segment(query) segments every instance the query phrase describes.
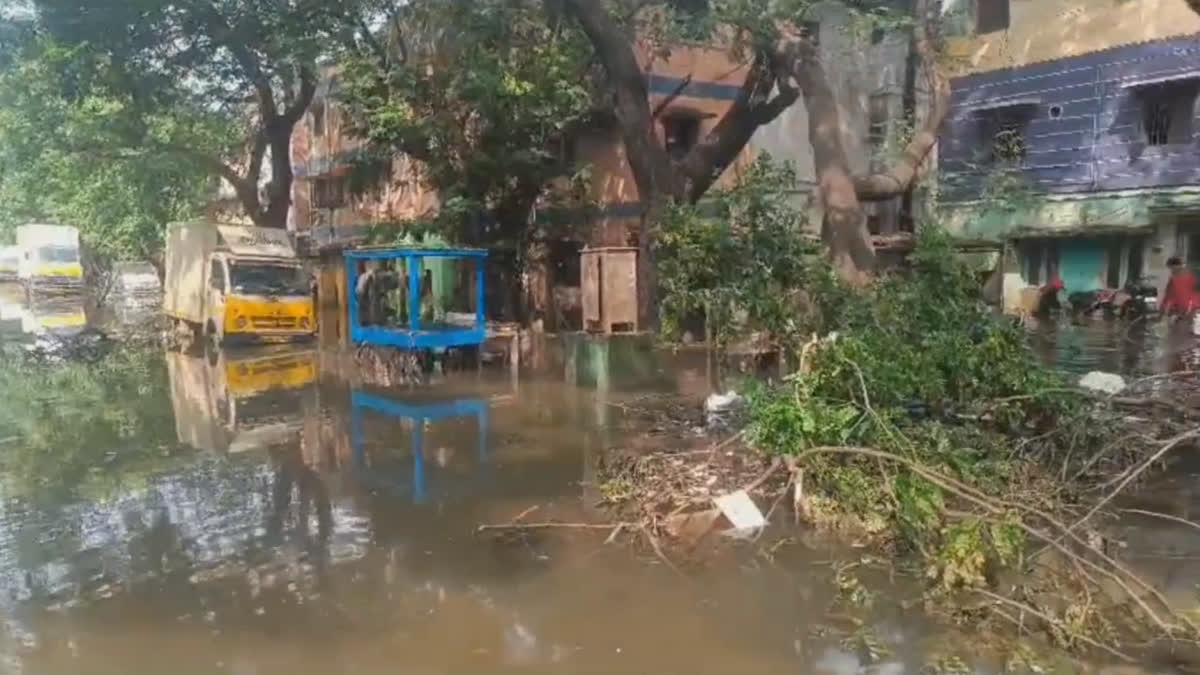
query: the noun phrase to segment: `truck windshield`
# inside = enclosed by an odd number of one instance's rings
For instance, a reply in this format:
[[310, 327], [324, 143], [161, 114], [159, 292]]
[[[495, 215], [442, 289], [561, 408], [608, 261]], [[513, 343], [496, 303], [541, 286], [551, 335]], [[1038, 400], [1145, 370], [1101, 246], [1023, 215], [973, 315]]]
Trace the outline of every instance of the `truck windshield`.
[[283, 265], [259, 264], [242, 264], [234, 264], [230, 269], [231, 285], [234, 293], [257, 295], [308, 295], [310, 291], [309, 284], [301, 268]]
[[40, 247], [37, 252], [38, 260], [42, 262], [51, 263], [71, 263], [78, 262], [78, 250], [74, 248], [65, 246]]

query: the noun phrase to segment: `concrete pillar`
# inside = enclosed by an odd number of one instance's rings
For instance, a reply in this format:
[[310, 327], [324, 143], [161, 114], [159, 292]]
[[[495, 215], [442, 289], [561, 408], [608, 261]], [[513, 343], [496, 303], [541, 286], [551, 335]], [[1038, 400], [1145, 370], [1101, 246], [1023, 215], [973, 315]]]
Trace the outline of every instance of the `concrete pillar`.
[[1180, 244], [1178, 240], [1178, 226], [1174, 218], [1166, 217], [1158, 220], [1155, 229], [1148, 239], [1144, 255], [1144, 268], [1143, 273], [1149, 283], [1153, 285], [1158, 289], [1160, 296], [1165, 286], [1169, 274], [1166, 262], [1170, 257], [1185, 254], [1180, 250]]

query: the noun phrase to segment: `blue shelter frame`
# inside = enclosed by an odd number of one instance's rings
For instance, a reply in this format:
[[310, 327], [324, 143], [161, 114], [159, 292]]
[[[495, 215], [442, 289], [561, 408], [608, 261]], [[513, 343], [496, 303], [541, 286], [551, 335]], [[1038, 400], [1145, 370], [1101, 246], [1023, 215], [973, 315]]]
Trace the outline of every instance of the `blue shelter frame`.
[[[486, 286], [485, 265], [488, 254], [486, 250], [466, 249], [399, 247], [346, 251], [345, 256], [348, 283], [350, 336], [353, 343], [377, 346], [389, 346], [407, 350], [475, 346], [483, 344], [487, 337], [485, 303]], [[421, 326], [421, 260], [430, 259], [464, 259], [472, 261], [475, 277], [476, 316], [474, 327]], [[359, 276], [357, 263], [368, 261], [391, 261], [404, 260], [408, 278], [408, 329], [379, 326], [363, 326], [361, 320], [361, 310], [356, 292]]]
[[[475, 417], [478, 431], [477, 450], [480, 473], [467, 489], [473, 491], [477, 481], [490, 479], [490, 462], [488, 447], [489, 403], [481, 399], [460, 399], [447, 402], [427, 403], [408, 403], [355, 390], [351, 396], [351, 447], [357, 471], [364, 481], [393, 495], [410, 494], [414, 504], [423, 505], [429, 501], [429, 482], [424, 460], [424, 440], [425, 422], [461, 417]], [[368, 467], [365, 446], [365, 411], [373, 411], [393, 418], [412, 420], [411, 438], [412, 474], [410, 479], [380, 475]]]

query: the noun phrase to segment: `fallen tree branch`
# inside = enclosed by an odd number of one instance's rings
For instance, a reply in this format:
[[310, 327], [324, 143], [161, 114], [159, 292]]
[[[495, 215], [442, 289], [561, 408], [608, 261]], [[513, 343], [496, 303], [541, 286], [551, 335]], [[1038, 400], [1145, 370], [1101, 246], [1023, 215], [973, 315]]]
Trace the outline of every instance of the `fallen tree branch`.
[[1068, 533], [1091, 518], [1096, 513], [1118, 495], [1127, 485], [1168, 452], [1186, 440], [1194, 439], [1200, 436], [1200, 428], [1196, 428], [1170, 439], [1153, 455], [1132, 470], [1127, 471], [1120, 483], [1113, 490], [1090, 509], [1087, 513], [1068, 528]]
[[[1061, 533], [1056, 536], [1018, 520], [1017, 525], [1030, 536], [1043, 542], [1063, 555], [1065, 559], [1078, 561], [1117, 584], [1166, 635], [1173, 635], [1176, 631], [1164, 621], [1128, 583], [1133, 582], [1174, 615], [1172, 607], [1159, 590], [1101, 551], [1092, 551], [1098, 558], [1111, 568], [1106, 568], [1094, 561], [1070, 551], [1061, 541], [1064, 535], [1083, 547], [1089, 546], [1081, 538], [1055, 518], [1032, 506], [993, 499], [969, 486], [925, 467], [911, 459], [871, 448], [836, 446], [824, 446], [807, 449], [797, 456], [797, 462], [807, 456], [819, 454], [847, 454], [881, 458], [901, 464], [937, 486], [978, 506], [993, 517], [1001, 517], [1006, 509], [1018, 510], [1041, 518], [1058, 529]], [[1183, 619], [1195, 632], [1200, 633], [1200, 629], [1184, 615]], [[1031, 556], [1032, 561], [1044, 548]]]
[[767, 469], [759, 476], [749, 484], [743, 488], [747, 493], [751, 492], [766, 483], [784, 464], [779, 457], [775, 457]]
[[1065, 623], [1048, 615], [1029, 605], [1000, 595], [984, 589], [975, 589], [975, 592], [995, 602], [1007, 605], [1023, 613], [1027, 613], [1039, 618], [1070, 636], [1127, 662], [1134, 662], [1135, 658], [1110, 646], [1099, 642], [1094, 639], [1073, 630]]
[[624, 522], [601, 524], [596, 523], [548, 522], [533, 523], [484, 524], [477, 526], [476, 533], [481, 533], [486, 531], [509, 530], [571, 529], [582, 529], [611, 530], [615, 527], [638, 527], [634, 524]]
[[1122, 512], [1141, 515], [1158, 518], [1177, 523], [1182, 524], [1195, 529], [1200, 530], [1200, 524], [1180, 517], [1162, 513], [1140, 509], [1131, 509], [1127, 508], [1119, 510]]

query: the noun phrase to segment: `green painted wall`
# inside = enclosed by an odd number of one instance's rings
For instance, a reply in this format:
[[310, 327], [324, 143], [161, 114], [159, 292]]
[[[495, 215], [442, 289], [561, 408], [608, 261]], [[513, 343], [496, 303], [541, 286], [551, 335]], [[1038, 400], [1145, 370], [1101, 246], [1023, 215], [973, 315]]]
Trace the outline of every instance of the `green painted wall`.
[[1011, 238], [1045, 236], [1068, 236], [1090, 232], [1117, 231], [1151, 227], [1155, 221], [1156, 211], [1200, 210], [1200, 189], [1190, 187], [1171, 190], [1134, 193], [1112, 193], [1067, 199], [1040, 199], [1022, 198], [1020, 205], [1013, 207], [981, 202], [942, 205], [939, 212], [943, 226], [953, 235], [966, 239], [1000, 242]]

